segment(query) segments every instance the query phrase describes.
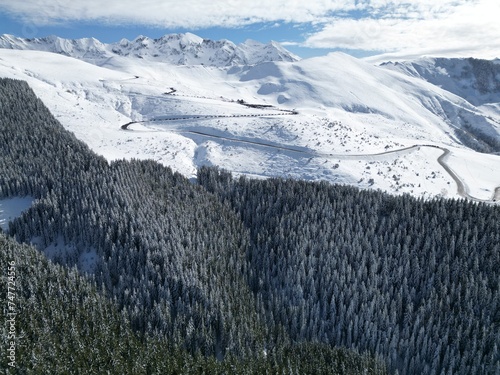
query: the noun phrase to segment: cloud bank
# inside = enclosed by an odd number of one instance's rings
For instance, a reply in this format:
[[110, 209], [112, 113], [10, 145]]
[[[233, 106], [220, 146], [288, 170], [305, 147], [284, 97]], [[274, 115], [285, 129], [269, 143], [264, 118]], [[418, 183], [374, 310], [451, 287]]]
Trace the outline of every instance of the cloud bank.
[[500, 57], [500, 23], [498, 19], [500, 12], [500, 2], [493, 0], [480, 0], [482, 1], [442, 2], [437, 5], [424, 1], [420, 2], [419, 6], [393, 2], [386, 7], [379, 8], [380, 12], [378, 17], [345, 18], [333, 17], [317, 32], [310, 34], [302, 44], [309, 47], [322, 48], [340, 48], [382, 52], [398, 56], [415, 56], [428, 55], [494, 58]]
[[136, 24], [169, 28], [237, 27], [259, 22], [270, 22], [279, 21], [299, 23], [308, 22], [314, 22], [319, 18], [332, 12], [356, 9], [356, 1], [343, 0], [337, 1], [316, 0], [311, 2], [305, 2], [298, 0], [277, 0], [273, 1], [263, 0], [216, 0], [212, 1], [200, 0], [184, 0], [180, 1], [164, 0], [145, 0], [140, 2], [133, 0], [107, 0], [105, 6], [101, 0], [75, 0], [71, 2], [60, 0], [26, 0], [20, 1], [0, 0], [0, 9], [27, 22], [31, 22], [37, 25], [46, 25], [68, 21], [103, 21], [115, 24]]
[[500, 13], [500, 2], [493, 0], [420, 0], [413, 1], [403, 0], [317, 0], [304, 2], [300, 0], [252, 0], [215, 0], [211, 2], [204, 0], [167, 1], [163, 0], [107, 0], [104, 6], [101, 0], [75, 0], [71, 2], [59, 0], [26, 0], [22, 1], [0, 0], [0, 11], [30, 24], [40, 26], [78, 22], [96, 22], [112, 25], [138, 25], [174, 29], [182, 28], [195, 30], [212, 27], [233, 28], [268, 22], [288, 23], [308, 26], [308, 31], [301, 40], [291, 40], [287, 43], [313, 48], [344, 49], [412, 55], [433, 54], [474, 56], [491, 58], [500, 56], [500, 23], [497, 18]]

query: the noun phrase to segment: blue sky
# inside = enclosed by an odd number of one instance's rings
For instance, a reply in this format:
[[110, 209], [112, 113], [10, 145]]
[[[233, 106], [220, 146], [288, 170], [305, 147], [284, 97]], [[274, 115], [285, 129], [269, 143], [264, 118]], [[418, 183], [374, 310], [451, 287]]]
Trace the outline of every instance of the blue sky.
[[75, 0], [71, 2], [64, 0], [26, 0], [20, 1], [0, 0], [0, 34], [6, 33], [29, 38], [57, 35], [66, 38], [94, 37], [104, 42], [116, 42], [122, 38], [133, 39], [139, 35], [144, 35], [154, 38], [170, 33], [191, 32], [208, 39], [228, 39], [238, 44], [250, 38], [265, 43], [272, 40], [282, 43], [286, 48], [304, 58], [326, 54], [332, 51], [340, 50], [358, 57], [378, 55], [391, 56], [419, 56], [426, 55], [492, 58], [500, 57], [500, 23], [497, 18], [500, 13], [500, 3], [496, 0], [442, 0], [438, 3], [434, 0], [317, 0], [306, 2], [299, 0], [252, 0], [225, 0], [221, 1], [191, 0], [174, 1], [170, 0], [107, 0], [106, 4], [99, 0]]

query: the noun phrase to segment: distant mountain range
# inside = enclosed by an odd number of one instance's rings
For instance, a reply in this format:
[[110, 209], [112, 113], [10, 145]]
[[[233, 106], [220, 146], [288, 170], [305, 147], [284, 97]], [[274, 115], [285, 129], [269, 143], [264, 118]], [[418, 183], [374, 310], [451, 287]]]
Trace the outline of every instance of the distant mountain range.
[[272, 41], [266, 44], [251, 40], [237, 45], [228, 40], [212, 41], [190, 33], [183, 34], [172, 34], [156, 39], [140, 36], [131, 41], [124, 39], [116, 43], [106, 44], [94, 38], [72, 39], [65, 39], [55, 36], [40, 38], [28, 39], [7, 35], [0, 36], [0, 48], [27, 50], [47, 51], [77, 58], [89, 62], [99, 64], [114, 56], [129, 56], [133, 58], [172, 63], [176, 65], [203, 65], [224, 67], [238, 65], [253, 65], [270, 61], [297, 61], [301, 58], [284, 49], [280, 44]]

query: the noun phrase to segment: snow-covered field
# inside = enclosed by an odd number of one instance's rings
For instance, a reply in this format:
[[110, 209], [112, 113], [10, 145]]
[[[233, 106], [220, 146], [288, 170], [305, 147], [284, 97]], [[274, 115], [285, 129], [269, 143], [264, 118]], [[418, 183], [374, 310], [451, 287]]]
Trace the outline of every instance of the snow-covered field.
[[[55, 53], [0, 49], [0, 76], [26, 80], [65, 128], [73, 132], [96, 152], [110, 160], [122, 158], [154, 159], [191, 178], [195, 176], [197, 166], [216, 165], [236, 173], [259, 177], [281, 176], [343, 183], [400, 194], [405, 193], [427, 197], [439, 196], [458, 197], [458, 184], [438, 160], [446, 148], [450, 153], [442, 161], [457, 175], [470, 196], [482, 200], [491, 200], [496, 187], [500, 185], [500, 156], [477, 153], [462, 145], [453, 134], [457, 119], [466, 116], [500, 139], [500, 111], [489, 105], [487, 114], [460, 97], [419, 78], [414, 78], [394, 70], [375, 66], [340, 53], [324, 57], [292, 62], [275, 61], [249, 66], [174, 65], [153, 60], [114, 56], [100, 62], [100, 66]], [[244, 103], [265, 105], [270, 107], [250, 107]]]

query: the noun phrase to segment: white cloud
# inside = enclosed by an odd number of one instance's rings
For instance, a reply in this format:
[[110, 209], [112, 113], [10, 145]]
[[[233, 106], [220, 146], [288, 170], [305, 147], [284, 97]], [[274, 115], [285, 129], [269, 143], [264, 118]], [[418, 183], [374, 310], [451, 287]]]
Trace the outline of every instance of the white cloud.
[[[309, 36], [303, 45], [318, 48], [340, 48], [356, 50], [391, 52], [393, 56], [401, 55], [410, 56], [429, 55], [452, 56], [470, 56], [488, 58], [500, 57], [500, 23], [497, 18], [500, 13], [500, 3], [495, 0], [483, 0], [479, 1], [441, 2], [437, 7], [426, 1], [420, 2], [420, 7], [413, 6], [409, 7], [402, 1], [398, 12], [388, 13], [383, 14], [381, 18], [362, 18], [358, 19], [332, 18], [325, 24], [321, 30]], [[389, 7], [397, 6], [393, 0]]]
[[201, 0], [146, 0], [139, 2], [135, 0], [108, 0], [104, 3], [100, 0], [77, 0], [71, 1], [53, 0], [49, 2], [45, 0], [26, 0], [20, 1], [0, 0], [0, 9], [24, 20], [39, 25], [43, 25], [65, 21], [83, 21], [96, 20], [122, 24], [127, 23], [174, 28], [178, 27], [193, 28], [199, 28], [215, 26], [234, 27], [259, 22], [272, 22], [276, 21], [295, 22], [313, 22], [318, 18], [336, 11], [354, 9], [356, 0], [349, 0], [332, 1], [326, 0], [318, 0], [306, 2], [299, 0], [276, 0], [272, 1], [264, 0], [215, 0], [211, 1]]
[[287, 22], [297, 25], [307, 25], [310, 30], [304, 41], [291, 40], [286, 44], [317, 48], [338, 48], [411, 54], [458, 54], [493, 57], [499, 54], [500, 48], [500, 23], [497, 18], [500, 13], [500, 2], [496, 0], [317, 0], [310, 1], [296, 0], [180, 0], [108, 0], [104, 3], [100, 0], [26, 0], [20, 1], [0, 0], [0, 11], [21, 19], [28, 25], [36, 26], [84, 21], [91, 21], [117, 25], [137, 25], [173, 28], [200, 29], [210, 27], [240, 27], [258, 22], [279, 23]]

